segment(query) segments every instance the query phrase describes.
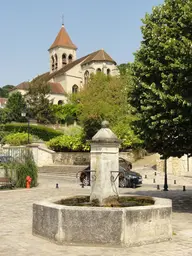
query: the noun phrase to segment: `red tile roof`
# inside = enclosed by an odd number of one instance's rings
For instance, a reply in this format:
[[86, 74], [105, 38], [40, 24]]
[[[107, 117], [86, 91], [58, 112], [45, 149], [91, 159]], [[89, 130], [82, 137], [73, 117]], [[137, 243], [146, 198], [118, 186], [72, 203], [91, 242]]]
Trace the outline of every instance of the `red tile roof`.
[[0, 98], [0, 106], [1, 106], [5, 105], [8, 99], [9, 98]]
[[49, 50], [53, 48], [61, 46], [62, 47], [67, 47], [73, 49], [77, 49], [76, 45], [74, 45], [67, 32], [65, 28], [64, 29], [64, 25], [63, 24], [55, 40], [49, 49]]
[[99, 50], [90, 54], [89, 55], [81, 65], [87, 64], [94, 61], [98, 61], [111, 62], [115, 64], [117, 63], [102, 49], [100, 50]]
[[59, 83], [53, 82], [49, 82], [50, 87], [52, 95], [53, 94], [66, 94], [66, 93], [63, 88], [61, 84]]
[[[63, 88], [61, 84], [59, 83], [52, 82], [48, 82], [48, 83], [50, 86], [51, 94], [66, 94], [66, 93]], [[13, 90], [28, 90], [30, 85], [30, 82], [24, 82], [22, 83], [21, 83], [14, 88]], [[42, 75], [40, 76], [38, 77], [40, 77], [44, 76]], [[36, 77], [35, 79], [37, 79]]]
[[11, 90], [12, 91], [17, 89], [24, 90], [28, 90], [29, 86], [29, 82], [24, 81], [24, 82], [21, 83]]

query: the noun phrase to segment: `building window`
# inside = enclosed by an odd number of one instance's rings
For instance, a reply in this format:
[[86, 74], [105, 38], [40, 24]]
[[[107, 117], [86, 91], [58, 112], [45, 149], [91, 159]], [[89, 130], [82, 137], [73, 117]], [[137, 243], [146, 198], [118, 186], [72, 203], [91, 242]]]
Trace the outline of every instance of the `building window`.
[[68, 57], [68, 63], [71, 63], [73, 60], [73, 56], [70, 54]]
[[78, 87], [75, 83], [75, 85], [73, 85], [72, 90], [73, 95], [74, 94], [78, 92]]
[[97, 73], [101, 72], [101, 69], [99, 67], [96, 71]]
[[57, 54], [55, 54], [55, 70], [57, 70], [58, 66], [58, 61]]
[[58, 105], [62, 105], [63, 103], [62, 99], [61, 101], [60, 99], [58, 102]]
[[84, 74], [84, 84], [87, 84], [88, 83], [89, 75], [89, 71], [87, 69]]
[[67, 57], [65, 53], [62, 55], [62, 66], [65, 66], [67, 63]]
[[110, 69], [107, 69], [107, 75], [110, 75], [111, 72]]
[[52, 55], [51, 59], [52, 71], [54, 71], [54, 57]]

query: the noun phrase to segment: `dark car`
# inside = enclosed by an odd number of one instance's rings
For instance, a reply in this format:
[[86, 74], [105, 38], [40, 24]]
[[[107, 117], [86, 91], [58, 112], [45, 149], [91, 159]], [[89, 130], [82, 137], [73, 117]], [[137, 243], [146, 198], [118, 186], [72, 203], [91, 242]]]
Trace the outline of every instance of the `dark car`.
[[[140, 184], [142, 184], [142, 177], [139, 173], [131, 171], [132, 167], [132, 163], [122, 158], [119, 158], [119, 187], [123, 188], [126, 187], [133, 187], [133, 188]], [[82, 171], [80, 173], [80, 182], [85, 186], [90, 186], [90, 165]]]

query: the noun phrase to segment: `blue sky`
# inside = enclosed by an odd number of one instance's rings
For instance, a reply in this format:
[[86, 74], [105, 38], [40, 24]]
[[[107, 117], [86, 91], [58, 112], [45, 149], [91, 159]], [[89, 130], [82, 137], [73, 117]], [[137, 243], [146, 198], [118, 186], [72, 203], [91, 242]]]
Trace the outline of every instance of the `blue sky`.
[[53, 42], [61, 26], [62, 20], [62, 14], [64, 14], [64, 20], [65, 26], [72, 40], [78, 46], [77, 58], [102, 48], [119, 64], [129, 62], [134, 60], [133, 54], [139, 47], [142, 36], [140, 30], [142, 24], [141, 20], [145, 15], [146, 12], [152, 12], [152, 7], [163, 3], [163, 0], [89, 0], [58, 0], [54, 1], [46, 0], [0, 0], [0, 43], [1, 59], [0, 72], [0, 87], [9, 84], [16, 85], [24, 81], [30, 80], [35, 76], [49, 70], [49, 55], [47, 50]]

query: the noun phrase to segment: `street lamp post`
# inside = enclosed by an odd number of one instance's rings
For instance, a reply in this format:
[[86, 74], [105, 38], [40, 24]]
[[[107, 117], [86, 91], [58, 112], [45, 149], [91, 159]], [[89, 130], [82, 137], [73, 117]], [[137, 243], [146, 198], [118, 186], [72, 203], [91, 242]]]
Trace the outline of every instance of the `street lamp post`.
[[28, 114], [27, 116], [27, 111], [23, 111], [21, 114], [22, 117], [26, 117], [27, 119], [28, 125], [27, 129], [28, 137], [28, 144], [30, 144], [29, 134], [30, 130], [30, 122]]
[[164, 161], [164, 173], [165, 171], [164, 176], [164, 191], [168, 191], [168, 187], [167, 178], [167, 158], [165, 158]]

